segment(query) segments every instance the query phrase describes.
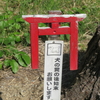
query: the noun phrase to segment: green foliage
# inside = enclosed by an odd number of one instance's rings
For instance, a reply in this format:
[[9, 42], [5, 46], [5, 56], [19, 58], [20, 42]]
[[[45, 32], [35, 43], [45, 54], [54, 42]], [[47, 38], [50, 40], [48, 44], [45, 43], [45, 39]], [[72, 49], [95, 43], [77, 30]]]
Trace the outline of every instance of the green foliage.
[[2, 69], [3, 64], [4, 63], [0, 62], [0, 69]]
[[10, 62], [11, 70], [14, 72], [12, 73], [16, 73], [18, 70], [18, 64], [15, 60], [11, 60]]
[[[29, 34], [26, 39], [25, 37], [24, 34], [22, 31], [24, 26], [23, 23], [24, 25], [24, 20], [22, 19], [22, 15], [14, 15], [12, 11], [6, 10], [5, 12], [7, 13], [2, 13], [0, 16], [0, 29], [1, 27], [0, 31], [1, 35], [0, 36], [0, 58], [4, 60], [0, 61], [0, 69], [10, 68], [14, 74], [15, 73], [18, 71], [19, 66], [26, 67], [30, 64], [30, 57], [24, 52], [23, 54], [22, 51], [18, 51], [16, 47], [18, 46], [16, 45], [22, 44], [23, 46], [24, 41], [26, 41], [27, 44], [30, 44], [29, 39]], [[24, 39], [22, 38], [25, 38], [25, 40]]]
[[0, 69], [9, 68], [11, 68], [12, 72], [15, 73], [18, 71], [19, 66], [26, 67], [30, 64], [31, 61], [29, 56], [27, 56], [29, 55], [24, 52], [20, 51], [19, 51], [15, 48], [10, 46], [6, 46], [6, 48], [5, 46], [3, 50], [1, 50], [1, 56], [0, 57], [4, 59], [0, 62]]
[[14, 56], [19, 64], [20, 65], [24, 67], [28, 67], [26, 66], [31, 63], [29, 62], [31, 61], [29, 56], [24, 52], [20, 51], [22, 52], [17, 53], [19, 54], [15, 54], [15, 56]]
[[23, 43], [24, 41], [24, 44], [29, 45], [30, 43], [30, 33], [24, 33], [23, 41], [24, 39]]

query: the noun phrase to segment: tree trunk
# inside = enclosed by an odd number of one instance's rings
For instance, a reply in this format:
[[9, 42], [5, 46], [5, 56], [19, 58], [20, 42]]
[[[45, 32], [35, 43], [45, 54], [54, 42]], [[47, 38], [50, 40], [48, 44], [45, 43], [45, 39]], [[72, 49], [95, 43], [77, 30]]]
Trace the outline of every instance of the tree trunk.
[[[63, 85], [61, 86], [67, 89], [63, 89], [64, 97], [62, 100], [100, 100], [100, 26], [97, 27], [99, 28], [97, 28], [95, 33], [93, 37], [88, 44], [88, 46], [87, 50], [84, 54], [84, 55], [79, 64], [79, 70], [77, 71], [70, 71], [64, 67], [63, 72], [63, 83], [62, 81]], [[66, 72], [68, 74], [65, 74], [65, 70]]]

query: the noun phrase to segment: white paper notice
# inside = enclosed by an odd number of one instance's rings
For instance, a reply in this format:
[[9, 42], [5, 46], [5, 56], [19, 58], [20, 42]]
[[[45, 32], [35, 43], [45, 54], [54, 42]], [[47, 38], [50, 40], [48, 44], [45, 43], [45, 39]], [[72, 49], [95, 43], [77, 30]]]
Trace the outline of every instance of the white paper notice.
[[45, 63], [44, 78], [44, 99], [42, 100], [60, 100], [61, 94], [61, 90], [62, 74], [62, 67], [63, 51], [63, 41], [53, 40], [49, 40], [51, 41], [46, 41], [45, 44]]

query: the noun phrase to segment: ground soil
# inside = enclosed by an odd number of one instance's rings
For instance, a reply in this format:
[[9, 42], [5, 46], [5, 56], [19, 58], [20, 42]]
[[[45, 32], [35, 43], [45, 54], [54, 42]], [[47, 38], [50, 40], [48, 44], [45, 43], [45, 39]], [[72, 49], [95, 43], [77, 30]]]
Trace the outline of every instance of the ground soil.
[[[31, 65], [30, 65], [26, 68], [20, 67], [18, 73], [14, 74], [12, 73], [10, 69], [0, 70], [0, 100], [43, 100], [43, 91], [44, 75], [44, 42], [40, 41], [39, 42], [39, 69], [34, 69], [36, 70], [31, 69]], [[66, 88], [70, 88], [69, 86], [72, 84], [75, 77], [74, 77], [77, 72], [78, 71], [72, 71], [74, 72], [69, 71], [69, 44], [68, 42], [64, 42], [64, 51], [63, 68], [63, 72], [62, 83], [62, 87], [61, 100], [64, 100], [65, 92], [64, 92]], [[19, 48], [23, 51], [24, 51], [30, 55], [30, 46], [25, 48]], [[80, 59], [81, 59], [84, 53], [84, 50], [81, 50], [79, 47], [79, 62], [80, 64]], [[86, 43], [82, 42], [84, 43], [81, 43], [82, 45], [86, 47], [87, 41]], [[65, 100], [67, 100], [66, 98]]]

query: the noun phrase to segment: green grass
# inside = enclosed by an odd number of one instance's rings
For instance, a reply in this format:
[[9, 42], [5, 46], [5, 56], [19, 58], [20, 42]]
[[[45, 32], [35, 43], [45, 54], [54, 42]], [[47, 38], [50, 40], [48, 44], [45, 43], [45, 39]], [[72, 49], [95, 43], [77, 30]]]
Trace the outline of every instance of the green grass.
[[[85, 34], [86, 36], [91, 35], [92, 37], [94, 33], [96, 28], [100, 22], [100, 1], [98, 0], [4, 0], [4, 5], [1, 5], [4, 10], [3, 11], [0, 15], [0, 25], [1, 29], [0, 32], [4, 34], [1, 35], [4, 35], [5, 33], [6, 36], [12, 33], [16, 32], [20, 32], [21, 36], [25, 33], [29, 33], [29, 23], [28, 23], [24, 21], [23, 20], [23, 24], [15, 20], [19, 19], [18, 20], [22, 18], [21, 16], [23, 15], [44, 14], [48, 14], [48, 11], [53, 10], [60, 10], [64, 13], [62, 14], [79, 14], [83, 13], [87, 14], [87, 18], [80, 22], [79, 23], [79, 39], [80, 41]], [[61, 38], [66, 40], [66, 39], [68, 40], [67, 36], [62, 36]], [[39, 26], [46, 26], [43, 24], [39, 24]], [[25, 39], [23, 36], [22, 40], [25, 40], [26, 36]], [[80, 38], [81, 36], [81, 39]], [[28, 43], [29, 45], [29, 42]]]
[[10, 11], [14, 12], [13, 13], [13, 16], [20, 15], [41, 14], [48, 14], [48, 11], [51, 10], [60, 10], [65, 14], [76, 14], [85, 13], [87, 14], [87, 18], [83, 21], [79, 23], [79, 34], [81, 35], [86, 33], [87, 34], [93, 34], [95, 30], [95, 29], [100, 21], [100, 1], [98, 0], [3, 0], [7, 3], [6, 4], [4, 7], [4, 12], [6, 12], [6, 13]]

